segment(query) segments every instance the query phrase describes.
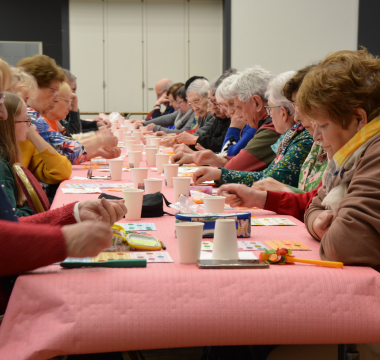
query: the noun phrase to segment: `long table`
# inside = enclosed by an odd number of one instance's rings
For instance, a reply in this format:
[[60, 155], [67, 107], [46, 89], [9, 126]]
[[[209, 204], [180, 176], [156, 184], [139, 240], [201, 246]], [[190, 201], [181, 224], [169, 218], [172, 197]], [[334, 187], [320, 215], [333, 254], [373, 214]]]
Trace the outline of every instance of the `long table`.
[[[273, 344], [323, 344], [380, 342], [380, 275], [371, 268], [346, 266], [342, 269], [323, 268], [310, 265], [273, 265], [267, 270], [200, 270], [194, 265], [180, 265], [174, 233], [174, 217], [164, 216], [159, 218], [144, 219], [140, 222], [155, 222], [157, 229], [156, 235], [165, 243], [174, 263], [148, 264], [147, 268], [113, 269], [101, 268], [62, 270], [57, 264], [39, 269], [38, 273], [20, 276], [17, 280], [0, 331], [0, 359], [25, 360], [41, 360], [64, 354], [88, 353], [214, 345]], [[301, 222], [291, 217], [286, 216], [298, 226], [254, 226], [251, 239], [260, 241], [273, 240], [300, 240], [313, 251], [295, 251], [296, 257], [319, 259], [318, 253], [319, 243], [310, 236]], [[64, 195], [59, 188], [52, 209], [73, 201], [97, 198], [99, 194]], [[252, 216], [269, 217], [277, 214], [261, 210], [252, 210]], [[173, 189], [164, 187], [163, 191], [169, 201], [173, 201]], [[123, 172], [123, 182], [131, 182], [131, 173]], [[73, 175], [84, 176], [88, 170], [73, 170]], [[61, 184], [60, 189], [68, 183], [76, 183], [84, 181], [70, 180]], [[160, 177], [157, 173], [150, 170], [149, 177]], [[105, 173], [94, 170], [94, 175], [104, 175]], [[122, 193], [108, 192], [113, 195]]]

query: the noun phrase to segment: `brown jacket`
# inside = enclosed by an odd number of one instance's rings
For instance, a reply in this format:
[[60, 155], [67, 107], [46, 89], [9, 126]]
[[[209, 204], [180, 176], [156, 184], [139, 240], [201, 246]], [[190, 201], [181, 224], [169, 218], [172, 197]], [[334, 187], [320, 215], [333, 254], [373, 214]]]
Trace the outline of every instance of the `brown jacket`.
[[314, 219], [325, 209], [321, 204], [325, 196], [321, 187], [317, 195], [313, 200], [309, 208], [305, 214], [305, 224], [308, 230], [313, 237], [321, 241], [320, 252], [321, 258], [325, 260], [338, 261], [342, 262], [347, 265], [365, 265], [373, 267], [380, 271], [380, 167], [379, 163], [380, 153], [380, 137], [377, 137], [367, 148], [363, 153], [362, 157], [357, 166], [352, 179], [349, 185], [347, 194], [340, 203], [337, 215], [326, 234], [320, 240], [314, 232], [312, 226]]

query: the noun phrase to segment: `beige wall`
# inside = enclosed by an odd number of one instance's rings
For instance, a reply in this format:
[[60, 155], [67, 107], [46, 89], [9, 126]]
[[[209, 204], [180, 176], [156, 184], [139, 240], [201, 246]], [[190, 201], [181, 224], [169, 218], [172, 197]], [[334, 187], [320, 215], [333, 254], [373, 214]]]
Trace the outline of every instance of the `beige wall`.
[[322, 58], [330, 52], [344, 49], [353, 50], [357, 49], [358, 18], [359, 0], [232, 0], [232, 66], [241, 69], [257, 64], [277, 74], [286, 71], [299, 69]]

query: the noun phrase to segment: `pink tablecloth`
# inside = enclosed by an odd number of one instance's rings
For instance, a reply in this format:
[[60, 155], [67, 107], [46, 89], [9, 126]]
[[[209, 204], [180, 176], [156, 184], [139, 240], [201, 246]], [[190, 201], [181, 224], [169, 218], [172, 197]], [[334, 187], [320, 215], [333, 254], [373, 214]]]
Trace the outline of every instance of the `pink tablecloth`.
[[[120, 269], [93, 269], [61, 270], [57, 265], [42, 269], [59, 273], [26, 275], [18, 278], [0, 332], [0, 359], [29, 360], [45, 359], [61, 354], [105, 352], [126, 350], [213, 345], [263, 344], [319, 344], [380, 342], [380, 275], [372, 269], [361, 267], [346, 267], [342, 269], [331, 269], [305, 265], [271, 266], [269, 270], [200, 270], [194, 265], [183, 265], [178, 262], [177, 247], [174, 235], [174, 218], [166, 216], [159, 218], [141, 220], [154, 222], [158, 228], [156, 233], [165, 243], [168, 251], [174, 260], [174, 264], [148, 264], [148, 268]], [[300, 240], [314, 251], [296, 252], [297, 257], [318, 258], [318, 243], [309, 236], [302, 223], [293, 218], [289, 217], [298, 226], [264, 227], [253, 227], [252, 240]], [[65, 195], [59, 189], [53, 208], [75, 200], [94, 198], [99, 195]], [[261, 210], [254, 210], [253, 215], [257, 217], [274, 215]], [[172, 190], [165, 188], [164, 192], [172, 202]], [[73, 175], [83, 175], [83, 171], [74, 171]], [[130, 173], [123, 173], [124, 179], [130, 178]]]

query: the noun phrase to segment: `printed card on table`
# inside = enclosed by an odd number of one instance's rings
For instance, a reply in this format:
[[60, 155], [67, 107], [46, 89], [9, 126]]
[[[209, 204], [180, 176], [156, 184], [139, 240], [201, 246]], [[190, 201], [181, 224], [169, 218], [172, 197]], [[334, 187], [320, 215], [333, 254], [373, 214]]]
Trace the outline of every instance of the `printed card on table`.
[[296, 226], [296, 224], [286, 218], [251, 218], [251, 225], [254, 226], [282, 226], [287, 225]]
[[133, 252], [129, 253], [132, 259], [146, 259], [148, 263], [172, 263], [174, 262], [168, 252], [157, 251], [155, 252]]
[[121, 226], [127, 231], [155, 231], [157, 230], [155, 224], [153, 223], [114, 223]]
[[67, 187], [71, 189], [87, 189], [106, 188], [115, 189], [120, 188], [118, 189], [125, 188], [133, 188], [133, 183], [104, 183], [98, 182], [100, 183], [84, 183], [70, 184], [66, 184]]
[[265, 242], [269, 247], [273, 249], [282, 248], [294, 250], [312, 250], [299, 241], [278, 240], [272, 240], [274, 241], [265, 241]]
[[[256, 241], [238, 241], [238, 251], [262, 251], [266, 249], [266, 248], [262, 242]], [[213, 249], [213, 240], [202, 240], [201, 250], [204, 251], [212, 251]]]

